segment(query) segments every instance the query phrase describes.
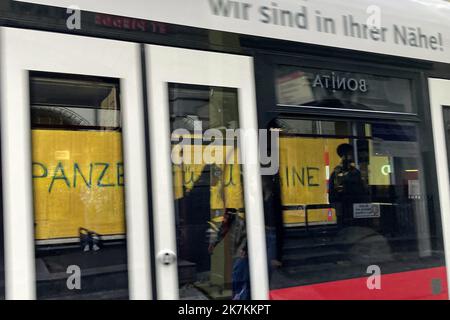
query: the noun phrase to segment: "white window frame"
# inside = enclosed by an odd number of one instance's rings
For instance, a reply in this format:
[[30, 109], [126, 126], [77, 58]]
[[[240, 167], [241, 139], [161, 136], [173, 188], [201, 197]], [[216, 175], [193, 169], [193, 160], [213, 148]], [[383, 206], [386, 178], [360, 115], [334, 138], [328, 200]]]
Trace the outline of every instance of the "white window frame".
[[[268, 299], [268, 285], [264, 221], [257, 132], [258, 130], [255, 94], [253, 61], [252, 57], [159, 46], [146, 45], [149, 109], [150, 138], [152, 170], [152, 177], [155, 254], [168, 250], [176, 253], [175, 218], [170, 138], [170, 125], [168, 95], [168, 83], [176, 83], [234, 88], [238, 89], [239, 116], [240, 128], [255, 133], [242, 140], [241, 157], [248, 160], [243, 164], [244, 194], [249, 254], [251, 289], [252, 299]], [[156, 282], [158, 299], [179, 299], [177, 268], [177, 264], [164, 265], [156, 260]]]
[[30, 105], [29, 96], [29, 70], [37, 71], [118, 78], [121, 79], [121, 111], [123, 123], [122, 134], [126, 181], [125, 192], [125, 203], [127, 230], [127, 241], [129, 293], [131, 299], [151, 299], [150, 257], [145, 138], [140, 46], [132, 43], [53, 33], [9, 28], [1, 28], [0, 38], [1, 58], [1, 131], [2, 153], [4, 236], [5, 246], [5, 290], [7, 299], [36, 299], [33, 197], [32, 191]]

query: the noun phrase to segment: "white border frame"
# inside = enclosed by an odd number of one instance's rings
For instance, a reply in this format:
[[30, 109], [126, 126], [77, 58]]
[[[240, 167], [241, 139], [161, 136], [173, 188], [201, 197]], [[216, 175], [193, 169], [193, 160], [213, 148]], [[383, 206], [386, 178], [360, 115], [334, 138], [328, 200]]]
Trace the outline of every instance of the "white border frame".
[[[400, 45], [395, 42], [390, 29], [387, 41], [372, 41], [362, 38], [346, 36], [342, 32], [332, 33], [321, 32], [316, 28], [305, 29], [285, 27], [281, 24], [269, 23], [261, 23], [259, 18], [258, 7], [268, 5], [269, 1], [258, 0], [246, 1], [252, 5], [248, 19], [235, 19], [231, 6], [228, 18], [220, 14], [215, 15], [208, 1], [204, 0], [131, 0], [127, 1], [119, 0], [97, 1], [87, 0], [15, 0], [25, 2], [67, 8], [76, 5], [84, 11], [88, 11], [160, 22], [183, 26], [189, 26], [209, 30], [213, 30], [281, 40], [325, 46], [329, 48], [341, 48], [351, 50], [440, 62], [450, 64], [450, 58], [448, 54], [450, 37], [450, 22], [448, 18], [450, 14], [450, 5], [445, 1], [430, 0], [426, 1], [412, 0], [362, 0], [356, 1], [316, 0], [312, 1], [286, 0], [277, 1], [279, 8], [290, 10], [295, 13], [302, 6], [307, 7], [310, 15], [317, 11], [337, 22], [341, 20], [341, 16], [351, 14], [356, 21], [363, 22], [373, 17], [371, 6], [376, 6], [376, 12], [382, 12], [382, 26], [387, 27], [395, 24], [419, 27], [427, 34], [442, 33], [443, 43], [443, 49], [429, 50], [417, 47]], [[406, 7], [408, 12], [404, 14]]]
[[6, 28], [1, 28], [0, 32], [1, 64], [1, 125], [4, 221], [5, 237], [5, 287], [7, 299], [36, 299], [34, 226], [31, 163], [31, 138], [28, 70], [118, 78], [121, 79], [121, 101], [123, 125], [123, 147], [126, 179], [125, 202], [127, 229], [129, 293], [131, 299], [151, 299], [150, 254], [146, 170], [144, 115], [142, 96], [142, 81], [140, 48], [138, 44], [44, 32]]
[[429, 79], [430, 100], [435, 153], [436, 163], [436, 167], [438, 174], [438, 180], [440, 203], [441, 215], [443, 231], [448, 289], [450, 296], [450, 181], [447, 152], [447, 148], [444, 122], [443, 115], [443, 108], [450, 105], [450, 80], [434, 79]]
[[[259, 162], [259, 156], [257, 132], [258, 128], [257, 121], [254, 80], [253, 59], [250, 57], [149, 45], [146, 45], [147, 69], [148, 84], [150, 136], [152, 171], [152, 178], [155, 251], [156, 254], [164, 250], [176, 251], [173, 186], [172, 179], [169, 108], [168, 99], [168, 83], [177, 83], [236, 88], [238, 91], [240, 128], [253, 132], [242, 143], [241, 156], [248, 161], [243, 165], [244, 185], [244, 197], [245, 201], [252, 299], [268, 299], [268, 286], [264, 220]], [[179, 299], [178, 287], [177, 264], [164, 265], [156, 260], [156, 280], [158, 299]]]

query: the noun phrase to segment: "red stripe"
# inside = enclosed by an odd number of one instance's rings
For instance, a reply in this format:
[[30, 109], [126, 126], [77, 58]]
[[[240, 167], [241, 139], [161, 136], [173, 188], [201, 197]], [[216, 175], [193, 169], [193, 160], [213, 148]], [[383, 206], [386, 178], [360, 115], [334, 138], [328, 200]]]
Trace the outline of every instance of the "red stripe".
[[[361, 278], [332, 282], [270, 291], [270, 298], [273, 300], [449, 300], [448, 289], [445, 266], [440, 268], [425, 269], [414, 271], [383, 275], [381, 279], [381, 290], [369, 290], [367, 286], [367, 278]], [[440, 294], [433, 295], [432, 288], [432, 280], [440, 279], [442, 283], [442, 289]]]
[[324, 154], [324, 161], [326, 166], [329, 166], [330, 164], [330, 160], [329, 153], [327, 150]]
[[328, 222], [334, 221], [333, 220], [333, 214], [332, 209], [329, 209], [328, 212]]

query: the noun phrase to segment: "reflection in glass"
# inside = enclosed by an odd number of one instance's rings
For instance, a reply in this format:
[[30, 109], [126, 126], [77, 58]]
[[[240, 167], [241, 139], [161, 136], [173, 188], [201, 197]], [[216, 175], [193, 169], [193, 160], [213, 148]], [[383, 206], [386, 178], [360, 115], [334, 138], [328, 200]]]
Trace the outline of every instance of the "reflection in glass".
[[445, 107], [443, 108], [443, 112], [445, 131], [447, 148], [447, 156], [449, 168], [450, 168], [450, 109], [449, 107]]
[[263, 178], [263, 184], [267, 232], [268, 254], [270, 265], [270, 286], [272, 290], [315, 283], [347, 279], [366, 276], [367, 267], [371, 265], [380, 266], [384, 274], [442, 265], [442, 251], [432, 223], [425, 182], [426, 171], [423, 166], [418, 127], [413, 123], [389, 122], [378, 122], [374, 123], [285, 119], [277, 119], [273, 125], [280, 129], [280, 170], [277, 176]]
[[345, 109], [352, 109], [409, 113], [417, 113], [412, 103], [411, 88], [411, 81], [407, 79], [397, 78], [367, 74], [325, 70], [285, 65], [278, 65], [276, 72], [276, 83], [277, 105], [303, 106]]
[[34, 205], [37, 295], [39, 299], [128, 299], [126, 232], [124, 205], [124, 167], [122, 155], [122, 139], [120, 121], [119, 82], [115, 80], [49, 74], [33, 73], [30, 80], [31, 97], [32, 158]]
[[173, 173], [176, 216], [178, 263], [180, 297], [184, 299], [238, 299], [245, 300], [250, 298], [249, 273], [242, 177], [239, 162], [239, 151], [235, 131], [239, 126], [237, 95], [237, 90], [225, 88], [170, 84], [169, 93], [172, 139]]

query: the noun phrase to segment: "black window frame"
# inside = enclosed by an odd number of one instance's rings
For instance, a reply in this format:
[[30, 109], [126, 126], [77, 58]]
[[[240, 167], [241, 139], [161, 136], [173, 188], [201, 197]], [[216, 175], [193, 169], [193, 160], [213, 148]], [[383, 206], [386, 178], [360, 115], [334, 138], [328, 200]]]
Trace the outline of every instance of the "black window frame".
[[[259, 129], [266, 129], [271, 126], [273, 120], [277, 118], [289, 118], [340, 121], [344, 120], [353, 121], [366, 121], [370, 123], [385, 122], [414, 123], [417, 127], [422, 165], [427, 171], [423, 177], [426, 190], [428, 220], [430, 224], [432, 243], [432, 250], [442, 251], [440, 262], [436, 267], [446, 267], [445, 261], [440, 202], [435, 158], [433, 133], [429, 99], [426, 66], [412, 61], [406, 61], [400, 66], [395, 66], [391, 64], [381, 64], [374, 57], [373, 61], [359, 60], [354, 52], [349, 52], [347, 59], [341, 55], [326, 54], [324, 50], [317, 50], [312, 53], [293, 53], [282, 52], [270, 49], [254, 50], [255, 66], [255, 81]], [[328, 108], [315, 109], [302, 106], [286, 107], [277, 104], [276, 81], [276, 73], [278, 65], [283, 65], [324, 70], [365, 74], [406, 79], [411, 81], [411, 91], [412, 107], [417, 113], [391, 113], [357, 110], [343, 110]], [[315, 283], [329, 282], [323, 280]], [[398, 272], [411, 271], [406, 269]], [[424, 269], [419, 266], [418, 270]]]

